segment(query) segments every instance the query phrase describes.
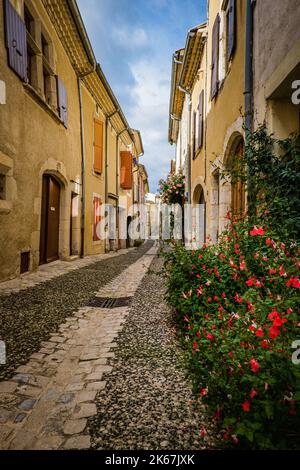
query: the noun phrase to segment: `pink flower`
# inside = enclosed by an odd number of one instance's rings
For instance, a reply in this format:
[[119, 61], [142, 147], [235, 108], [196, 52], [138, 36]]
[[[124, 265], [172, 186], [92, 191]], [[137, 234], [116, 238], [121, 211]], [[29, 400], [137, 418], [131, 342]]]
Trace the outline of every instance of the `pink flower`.
[[259, 372], [258, 371], [260, 367], [259, 362], [253, 358], [250, 361], [250, 367], [253, 373]]
[[257, 228], [255, 225], [254, 228], [250, 231], [250, 235], [253, 236], [263, 236], [265, 233], [264, 229], [261, 227]]

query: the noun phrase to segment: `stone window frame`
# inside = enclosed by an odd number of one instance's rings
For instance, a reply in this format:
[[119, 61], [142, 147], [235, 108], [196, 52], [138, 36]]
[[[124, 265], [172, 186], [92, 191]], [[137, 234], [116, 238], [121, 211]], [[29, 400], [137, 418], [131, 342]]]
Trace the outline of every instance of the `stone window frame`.
[[2, 197], [0, 197], [0, 214], [8, 214], [12, 210], [13, 190], [13, 159], [6, 155], [0, 151], [0, 175], [2, 180], [3, 190]]
[[28, 67], [30, 67], [28, 74], [29, 79], [27, 84], [31, 89], [38, 94], [40, 98], [58, 114], [56, 74], [56, 58], [54, 45], [50, 35], [40, 17], [36, 9], [32, 0], [24, 0], [23, 6], [24, 16], [24, 20], [26, 24], [28, 57]]

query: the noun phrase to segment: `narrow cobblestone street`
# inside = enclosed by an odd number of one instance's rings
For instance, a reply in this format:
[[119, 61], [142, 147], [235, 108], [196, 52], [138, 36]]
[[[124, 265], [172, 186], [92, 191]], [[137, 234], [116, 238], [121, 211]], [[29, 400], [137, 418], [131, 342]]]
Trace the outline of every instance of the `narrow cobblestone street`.
[[[85, 260], [66, 273], [62, 266], [50, 275], [53, 279], [40, 282], [38, 273], [28, 280], [28, 289], [9, 293], [7, 285], [0, 300], [3, 338], [7, 341], [8, 365], [0, 368], [4, 381], [0, 382], [0, 441], [3, 449], [151, 449], [167, 448], [190, 449], [203, 448], [208, 441], [200, 440], [198, 431], [203, 423], [203, 410], [195, 408], [190, 384], [186, 376], [182, 353], [177, 341], [171, 313], [164, 301], [164, 278], [154, 272], [161, 270], [162, 260], [156, 256], [157, 248], [148, 243], [143, 246], [105, 259]], [[119, 298], [119, 303], [113, 308], [101, 308], [103, 298]]]

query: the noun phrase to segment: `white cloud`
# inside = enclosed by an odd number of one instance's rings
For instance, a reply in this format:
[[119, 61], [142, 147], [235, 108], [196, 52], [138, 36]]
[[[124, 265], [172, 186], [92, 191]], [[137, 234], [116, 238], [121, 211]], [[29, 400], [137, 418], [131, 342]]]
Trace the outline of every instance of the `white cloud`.
[[147, 61], [143, 59], [129, 65], [130, 69], [135, 81], [135, 85], [131, 88], [131, 100], [135, 103], [129, 110], [128, 117], [130, 124], [141, 131], [146, 155], [142, 158], [151, 177], [152, 190], [155, 191], [158, 185], [158, 180], [169, 172], [171, 155], [173, 155], [174, 151], [167, 142], [168, 124], [168, 112], [170, 88], [170, 75], [166, 61], [157, 57]]
[[143, 28], [129, 29], [126, 28], [120, 29], [115, 28], [113, 36], [119, 45], [123, 47], [133, 49], [137, 48], [141, 48], [147, 45], [149, 41], [146, 32]]

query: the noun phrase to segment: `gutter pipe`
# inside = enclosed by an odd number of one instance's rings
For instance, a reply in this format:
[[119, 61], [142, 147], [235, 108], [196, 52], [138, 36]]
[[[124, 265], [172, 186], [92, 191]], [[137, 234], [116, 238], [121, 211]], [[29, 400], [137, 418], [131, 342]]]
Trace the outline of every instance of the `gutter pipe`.
[[[244, 96], [245, 118], [245, 129], [246, 151], [250, 141], [252, 129], [253, 103], [253, 4], [253, 0], [247, 0], [246, 9], [246, 27], [245, 50], [245, 73]], [[248, 162], [247, 174], [248, 184], [248, 209], [250, 218], [254, 216], [255, 212], [255, 197], [253, 184], [251, 174], [251, 163]]]

